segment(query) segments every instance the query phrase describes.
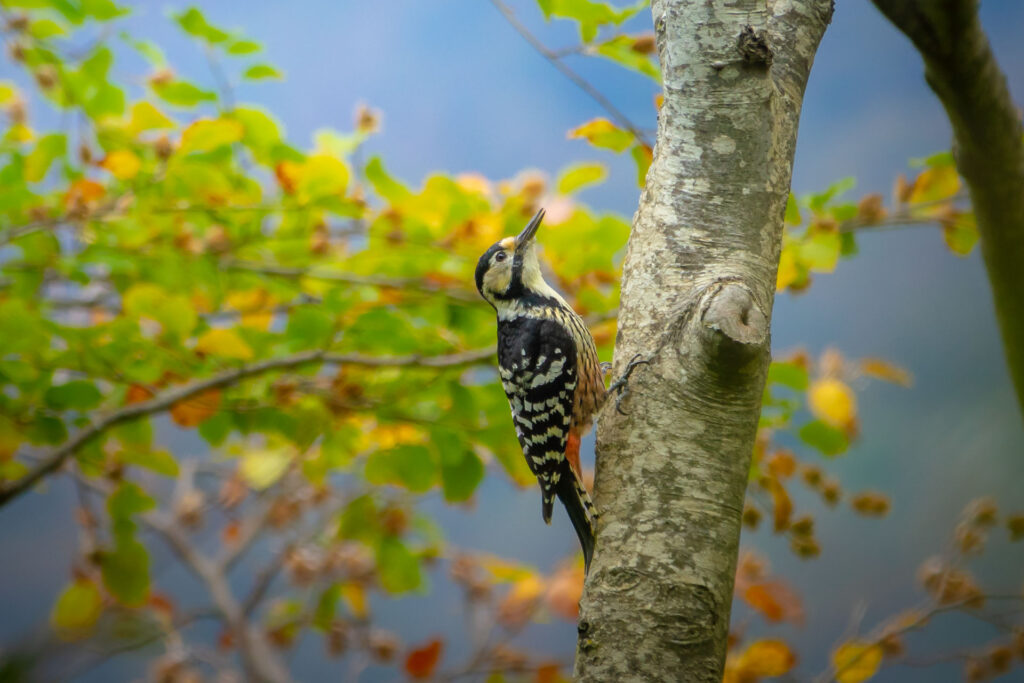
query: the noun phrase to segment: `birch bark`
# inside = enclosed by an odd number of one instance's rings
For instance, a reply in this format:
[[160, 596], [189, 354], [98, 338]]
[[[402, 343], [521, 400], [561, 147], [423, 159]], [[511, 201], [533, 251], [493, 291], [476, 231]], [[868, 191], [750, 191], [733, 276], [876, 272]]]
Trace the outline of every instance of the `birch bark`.
[[654, 156], [634, 221], [624, 266], [615, 367], [617, 377], [636, 353], [651, 361], [634, 371], [621, 416], [607, 409], [599, 421], [595, 499], [600, 513], [596, 553], [581, 603], [575, 677], [584, 681], [721, 681], [744, 497], [769, 355], [769, 326], [800, 107], [813, 56], [832, 14], [832, 0], [652, 0], [652, 9], [665, 90]]

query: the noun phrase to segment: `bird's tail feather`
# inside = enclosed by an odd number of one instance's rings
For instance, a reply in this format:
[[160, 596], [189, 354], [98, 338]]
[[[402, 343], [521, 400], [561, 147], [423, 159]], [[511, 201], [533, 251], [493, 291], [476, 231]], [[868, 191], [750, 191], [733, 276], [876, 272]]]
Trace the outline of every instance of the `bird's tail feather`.
[[585, 572], [589, 571], [590, 563], [593, 555], [595, 539], [597, 513], [584, 484], [573, 468], [566, 466], [563, 471], [556, 487], [556, 492], [566, 509], [572, 524], [577, 534], [583, 552], [585, 565]]

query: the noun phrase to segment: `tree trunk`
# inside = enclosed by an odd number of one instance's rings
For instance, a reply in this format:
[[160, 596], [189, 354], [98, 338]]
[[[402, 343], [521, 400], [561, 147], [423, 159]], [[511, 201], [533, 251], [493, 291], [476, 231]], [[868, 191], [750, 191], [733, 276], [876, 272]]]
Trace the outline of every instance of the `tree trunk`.
[[1007, 361], [1021, 411], [1024, 416], [1024, 143], [1024, 127], [978, 17], [976, 0], [874, 0], [876, 7], [911, 40], [924, 59], [926, 80], [942, 103], [952, 124], [956, 165], [968, 187], [980, 235], [981, 248], [992, 291]]
[[769, 325], [802, 95], [817, 46], [832, 15], [832, 0], [652, 0], [652, 10], [665, 89], [656, 147], [629, 241], [624, 268], [614, 371], [617, 377], [637, 353], [651, 362], [637, 368], [622, 406], [626, 417], [607, 409], [599, 421], [595, 500], [600, 514], [595, 555], [581, 603], [576, 677], [590, 681], [721, 681], [744, 497], [769, 356]]

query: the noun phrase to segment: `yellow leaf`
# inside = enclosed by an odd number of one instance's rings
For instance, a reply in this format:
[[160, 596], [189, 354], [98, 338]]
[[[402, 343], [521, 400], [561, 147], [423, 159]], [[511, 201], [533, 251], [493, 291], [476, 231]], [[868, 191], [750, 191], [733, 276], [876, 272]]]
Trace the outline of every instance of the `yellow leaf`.
[[611, 149], [616, 152], [621, 152], [628, 148], [634, 141], [633, 133], [618, 127], [609, 120], [602, 118], [595, 118], [570, 131], [566, 137], [571, 138], [583, 138], [596, 147]]
[[305, 163], [300, 167], [295, 185], [296, 193], [301, 201], [313, 201], [319, 199], [343, 195], [347, 185], [349, 176], [348, 169], [342, 161], [332, 156], [320, 154], [308, 157]]
[[245, 361], [252, 359], [254, 355], [251, 348], [234, 330], [227, 328], [216, 328], [206, 332], [197, 340], [196, 351], [205, 354]]
[[51, 625], [63, 639], [72, 640], [86, 636], [98, 619], [102, 610], [102, 599], [98, 587], [91, 581], [85, 578], [73, 581], [62, 593], [55, 604], [50, 616]]
[[740, 659], [739, 667], [745, 674], [758, 677], [775, 677], [785, 675], [794, 665], [796, 660], [795, 656], [786, 643], [780, 640], [772, 639], [768, 640], [759, 640], [750, 644]]
[[881, 646], [852, 641], [840, 646], [833, 655], [833, 665], [836, 671], [835, 679], [839, 683], [860, 683], [869, 679], [877, 673], [883, 657], [883, 651]]
[[289, 454], [280, 450], [256, 450], [247, 452], [243, 457], [239, 467], [239, 472], [245, 481], [255, 489], [260, 490], [267, 488], [274, 483], [284, 474], [293, 459]]
[[960, 188], [960, 181], [955, 167], [951, 165], [944, 165], [926, 169], [916, 178], [909, 196], [909, 204], [940, 201], [956, 195]]
[[129, 115], [128, 130], [133, 135], [137, 135], [141, 132], [156, 129], [174, 128], [175, 122], [165, 115], [151, 103], [142, 101], [133, 105]]
[[796, 251], [796, 246], [785, 246], [781, 251], [778, 269], [776, 287], [778, 291], [782, 291], [799, 280], [799, 269], [797, 264]]
[[365, 589], [362, 584], [354, 582], [350, 582], [342, 585], [341, 590], [341, 594], [343, 598], [348, 605], [354, 617], [358, 619], [365, 619], [368, 615], [368, 604]]
[[137, 175], [141, 167], [141, 162], [137, 155], [129, 150], [116, 150], [109, 153], [104, 160], [99, 164], [117, 178], [123, 180], [129, 180]]
[[908, 371], [881, 359], [875, 358], [866, 358], [861, 361], [861, 370], [867, 375], [907, 387], [912, 386], [912, 377]]
[[185, 154], [195, 152], [203, 152], [210, 151], [219, 147], [239, 141], [244, 136], [244, 127], [239, 121], [225, 119], [201, 119], [190, 125], [182, 134], [180, 153]]
[[836, 428], [847, 429], [855, 422], [856, 414], [856, 399], [854, 393], [845, 383], [837, 379], [827, 378], [814, 381], [808, 390], [808, 401], [810, 410], [813, 415], [824, 422]]

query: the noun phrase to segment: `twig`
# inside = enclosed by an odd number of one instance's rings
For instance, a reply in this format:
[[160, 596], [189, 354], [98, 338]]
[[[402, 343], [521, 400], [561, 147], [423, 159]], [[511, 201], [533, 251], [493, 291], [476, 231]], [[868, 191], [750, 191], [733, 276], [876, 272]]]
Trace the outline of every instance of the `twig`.
[[501, 0], [490, 0], [492, 5], [499, 11], [510, 25], [542, 56], [560, 72], [590, 97], [610, 115], [620, 127], [624, 128], [633, 134], [636, 139], [648, 147], [653, 147], [653, 144], [640, 129], [593, 85], [564, 63], [559, 54], [549, 49], [539, 40], [520, 22], [511, 9]]
[[408, 355], [404, 356], [372, 356], [356, 353], [329, 353], [321, 350], [300, 352], [289, 356], [274, 358], [246, 365], [177, 387], [145, 401], [128, 405], [105, 415], [76, 433], [64, 443], [41, 457], [40, 462], [23, 477], [0, 487], [0, 508], [27, 491], [36, 483], [59, 468], [75, 451], [110, 428], [127, 421], [166, 410], [175, 404], [204, 392], [229, 386], [248, 378], [274, 371], [321, 363], [375, 367], [411, 367], [448, 368], [474, 365], [494, 357], [495, 351], [493, 347], [437, 356]]

